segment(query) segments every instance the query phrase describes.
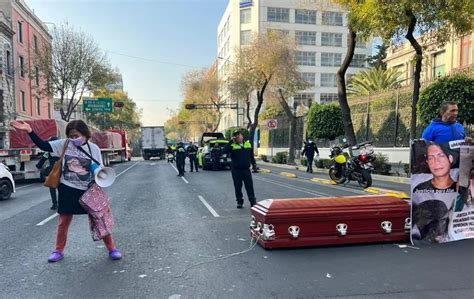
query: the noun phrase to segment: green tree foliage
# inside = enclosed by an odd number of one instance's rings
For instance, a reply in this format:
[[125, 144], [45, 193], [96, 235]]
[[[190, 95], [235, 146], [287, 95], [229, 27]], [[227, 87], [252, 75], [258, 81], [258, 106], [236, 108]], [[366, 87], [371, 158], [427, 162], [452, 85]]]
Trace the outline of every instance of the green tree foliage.
[[421, 87], [420, 83], [424, 46], [431, 44], [441, 46], [451, 39], [465, 34], [472, 31], [473, 25], [474, 6], [472, 0], [402, 0], [394, 1], [369, 0], [365, 1], [356, 1], [355, 9], [351, 11], [351, 18], [359, 30], [365, 28], [365, 32], [381, 37], [388, 42], [399, 42], [405, 38], [409, 41], [415, 52], [414, 59], [415, 65], [412, 103], [411, 138], [415, 138], [417, 131], [417, 105]]
[[396, 87], [398, 84], [398, 79], [401, 73], [393, 69], [385, 70], [379, 67], [376, 67], [360, 72], [354, 76], [349, 80], [348, 89], [348, 93], [354, 95], [367, 95], [387, 90]]
[[367, 58], [367, 62], [368, 62], [370, 67], [375, 68], [380, 68], [384, 70], [387, 68], [385, 61], [384, 61], [387, 55], [387, 52], [388, 46], [385, 42], [381, 44], [376, 46], [377, 53], [374, 55], [372, 55]]
[[458, 103], [459, 107], [459, 111], [458, 120], [462, 123], [474, 124], [474, 78], [462, 75], [455, 75], [441, 78], [422, 91], [418, 105], [419, 113], [419, 118], [423, 125], [428, 124], [433, 119], [439, 118], [439, 108], [443, 102], [454, 101]]
[[323, 105], [317, 104], [313, 104], [310, 110], [308, 115], [307, 128], [307, 133], [309, 137], [316, 138], [322, 138], [332, 140], [336, 139], [335, 138], [344, 134], [344, 129], [342, 117], [341, 108], [336, 104], [327, 104]]

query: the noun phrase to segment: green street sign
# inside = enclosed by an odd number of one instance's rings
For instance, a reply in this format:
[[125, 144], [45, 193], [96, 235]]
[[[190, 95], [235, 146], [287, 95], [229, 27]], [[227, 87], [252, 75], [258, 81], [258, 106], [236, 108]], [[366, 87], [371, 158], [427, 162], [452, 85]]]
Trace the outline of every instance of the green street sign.
[[110, 98], [83, 98], [83, 102], [84, 112], [93, 113], [95, 112], [110, 113], [113, 111], [113, 106], [112, 99]]

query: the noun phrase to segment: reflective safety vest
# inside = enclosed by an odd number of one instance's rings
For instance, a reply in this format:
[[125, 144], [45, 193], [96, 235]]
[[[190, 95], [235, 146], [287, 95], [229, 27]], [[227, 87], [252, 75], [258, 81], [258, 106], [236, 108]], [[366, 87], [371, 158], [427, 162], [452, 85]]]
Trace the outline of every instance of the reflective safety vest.
[[251, 141], [245, 141], [243, 145], [243, 146], [239, 144], [233, 143], [231, 144], [232, 148], [232, 150], [249, 149], [253, 148], [252, 147], [252, 146], [250, 142]]

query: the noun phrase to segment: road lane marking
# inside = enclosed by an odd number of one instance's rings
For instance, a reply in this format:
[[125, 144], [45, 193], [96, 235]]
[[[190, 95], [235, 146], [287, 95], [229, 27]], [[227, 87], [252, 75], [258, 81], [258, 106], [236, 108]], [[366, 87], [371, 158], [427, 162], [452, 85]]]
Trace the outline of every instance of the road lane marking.
[[29, 184], [29, 185], [17, 187], [15, 189], [16, 191], [20, 190], [33, 186], [39, 186], [36, 184]]
[[[334, 185], [318, 183], [306, 178], [297, 178], [296, 180], [312, 183], [316, 184], [323, 185], [328, 188], [337, 189], [335, 190], [341, 190], [357, 194], [366, 195], [367, 195], [367, 193], [363, 191], [355, 189], [349, 188], [339, 185]], [[282, 177], [274, 174], [267, 174], [268, 176], [272, 176], [281, 178]]]
[[331, 197], [331, 195], [324, 193], [317, 192], [312, 190], [300, 187], [297, 188], [291, 185], [286, 184], [284, 183], [271, 180], [265, 179], [259, 177], [255, 177], [256, 180], [260, 180], [264, 182], [270, 183], [279, 186], [286, 187], [286, 188], [295, 190], [301, 192], [317, 196], [318, 197]]
[[[55, 218], [60, 214], [56, 213], [55, 213], [37, 224], [35, 225], [38, 226], [42, 226], [49, 222], [50, 221]], [[136, 165], [140, 163], [138, 162], [133, 165], [129, 167], [117, 175], [116, 177], [118, 177], [120, 176], [131, 169], [132, 168], [136, 166]]]
[[[178, 175], [179, 173], [179, 172], [177, 168], [171, 163], [169, 163], [173, 168], [176, 172]], [[189, 182], [186, 178], [185, 179], [183, 175], [181, 178], [186, 184], [189, 184]]]
[[132, 168], [136, 166], [136, 165], [140, 163], [138, 162], [136, 162], [136, 163], [126, 169], [116, 176], [117, 177], [121, 176], [123, 174], [128, 171]]
[[198, 197], [200, 200], [213, 216], [217, 218], [217, 217], [221, 217], [219, 215], [201, 195], [198, 196]]
[[35, 225], [38, 226], [42, 226], [50, 221], [59, 215], [58, 213], [55, 213], [44, 220], [40, 222], [37, 224]]

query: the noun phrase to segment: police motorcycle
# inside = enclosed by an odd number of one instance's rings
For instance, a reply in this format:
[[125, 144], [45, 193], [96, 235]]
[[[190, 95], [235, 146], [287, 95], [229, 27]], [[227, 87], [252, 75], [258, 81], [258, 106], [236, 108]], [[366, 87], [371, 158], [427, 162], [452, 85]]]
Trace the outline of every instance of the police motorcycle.
[[[364, 142], [351, 147], [351, 146], [347, 144], [339, 145], [335, 144], [330, 147], [330, 157], [332, 162], [329, 171], [329, 175], [332, 181], [333, 181], [337, 184], [347, 184], [351, 181], [357, 181], [360, 186], [364, 188], [369, 188], [372, 184], [372, 178], [371, 173], [373, 172], [374, 168], [372, 163], [375, 161], [375, 156], [372, 143], [368, 142]], [[345, 138], [342, 142], [346, 143]]]

